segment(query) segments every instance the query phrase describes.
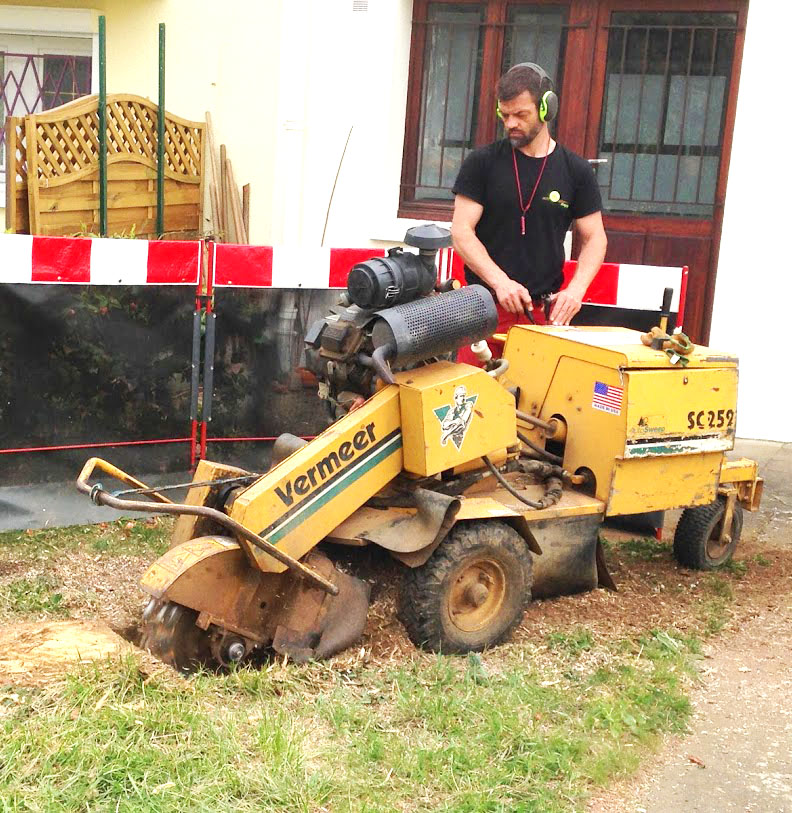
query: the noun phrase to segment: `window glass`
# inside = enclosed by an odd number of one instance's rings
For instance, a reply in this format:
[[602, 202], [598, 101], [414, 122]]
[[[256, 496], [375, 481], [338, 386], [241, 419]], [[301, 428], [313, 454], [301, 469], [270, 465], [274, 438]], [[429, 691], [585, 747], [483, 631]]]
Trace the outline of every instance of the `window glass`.
[[91, 79], [91, 57], [86, 57], [48, 55], [43, 58], [42, 105], [42, 110], [49, 110], [90, 93]]
[[23, 116], [44, 111], [90, 93], [92, 63], [91, 52], [92, 44], [89, 38], [9, 34], [0, 31], [0, 194], [5, 183], [5, 129], [3, 125], [7, 116]]
[[597, 173], [606, 210], [710, 217], [712, 213], [722, 146], [721, 142], [735, 41], [736, 14], [622, 12], [611, 15], [599, 156], [605, 162], [598, 165]]
[[[424, 25], [426, 33], [423, 58], [420, 111], [416, 135], [407, 134], [408, 150], [415, 149], [416, 163], [415, 179], [405, 184], [406, 199], [418, 201], [451, 201], [451, 189], [465, 155], [474, 148], [480, 107], [483, 99], [494, 106], [493, 87], [482, 88], [482, 66], [487, 13], [495, 3], [455, 3], [433, 2], [428, 4]], [[504, 10], [505, 20], [496, 27], [504, 32], [501, 44], [493, 50], [494, 63], [505, 68], [522, 61], [532, 61], [542, 65], [559, 85], [562, 66], [566, 12], [564, 7], [513, 2]], [[494, 130], [488, 135], [488, 140], [497, 137]]]
[[451, 199], [451, 188], [465, 154], [472, 148], [479, 100], [477, 90], [481, 67], [483, 6], [431, 3], [428, 10], [418, 154], [417, 182], [415, 192], [415, 199]]
[[[553, 79], [556, 92], [561, 87], [562, 79], [563, 52], [565, 40], [563, 35], [566, 18], [565, 9], [556, 7], [532, 7], [512, 6], [509, 10], [508, 24], [505, 33], [504, 58], [501, 67], [502, 72], [521, 62], [532, 62], [541, 66]], [[557, 131], [558, 119], [549, 125], [554, 135]]]

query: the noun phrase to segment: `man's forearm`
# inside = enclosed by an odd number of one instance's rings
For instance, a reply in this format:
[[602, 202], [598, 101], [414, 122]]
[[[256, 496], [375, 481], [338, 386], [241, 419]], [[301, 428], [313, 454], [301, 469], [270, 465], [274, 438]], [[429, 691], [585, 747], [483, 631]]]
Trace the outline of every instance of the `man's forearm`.
[[590, 237], [582, 243], [578, 258], [576, 271], [568, 287], [579, 293], [581, 300], [589, 286], [598, 272], [604, 260], [607, 247], [607, 240], [604, 234]]

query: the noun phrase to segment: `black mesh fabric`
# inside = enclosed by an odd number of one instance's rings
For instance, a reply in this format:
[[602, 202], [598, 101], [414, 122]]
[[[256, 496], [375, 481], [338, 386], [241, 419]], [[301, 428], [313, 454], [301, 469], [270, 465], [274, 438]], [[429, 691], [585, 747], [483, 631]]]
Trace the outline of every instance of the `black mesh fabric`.
[[[0, 449], [9, 449], [186, 437], [190, 434], [190, 390], [194, 291], [191, 287], [14, 285], [0, 286]], [[75, 479], [86, 458], [97, 454], [134, 471], [163, 471], [185, 468], [189, 461], [189, 445], [171, 444], [160, 447], [143, 446], [120, 449], [87, 449], [51, 452], [0, 454], [0, 486]]]
[[[338, 291], [303, 291], [268, 289], [221, 289], [215, 291], [216, 333], [214, 363], [214, 383], [208, 434], [209, 438], [274, 437], [286, 431], [296, 435], [314, 435], [327, 427], [328, 416], [317, 394], [317, 381], [304, 367], [303, 342], [308, 326], [326, 313], [328, 306], [338, 300]], [[236, 448], [240, 454], [245, 450], [236, 444], [209, 444], [207, 457], [233, 462]]]

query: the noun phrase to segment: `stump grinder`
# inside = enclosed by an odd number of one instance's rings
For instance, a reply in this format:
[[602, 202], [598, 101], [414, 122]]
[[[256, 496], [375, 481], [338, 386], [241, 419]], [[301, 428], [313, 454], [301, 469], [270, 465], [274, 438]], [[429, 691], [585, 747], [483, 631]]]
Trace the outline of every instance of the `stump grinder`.
[[[144, 613], [143, 646], [180, 670], [238, 664], [269, 648], [298, 661], [331, 656], [358, 641], [365, 627], [370, 585], [334, 565], [337, 546], [381, 546], [404, 566], [399, 615], [413, 643], [445, 654], [478, 651], [504, 640], [519, 623], [530, 599], [612, 586], [597, 535], [605, 518], [683, 507], [672, 548], [683, 566], [712, 570], [730, 560], [742, 530], [742, 509], [757, 510], [763, 489], [755, 461], [725, 459], [735, 437], [738, 363], [734, 356], [691, 344], [683, 357], [664, 346], [661, 330], [642, 342], [640, 332], [621, 328], [515, 326], [509, 331], [501, 359], [487, 359], [487, 347], [480, 348], [483, 369], [446, 359], [458, 347], [491, 337], [498, 321], [492, 297], [485, 288], [437, 286], [436, 250], [448, 244], [448, 232], [429, 225], [409, 231], [405, 242], [419, 252], [396, 250], [353, 267], [341, 302], [305, 336], [307, 365], [317, 374], [320, 395], [335, 420], [310, 443], [286, 434], [275, 443], [269, 471], [258, 473], [201, 459], [183, 505], [96, 457], [86, 462], [76, 485], [96, 502], [121, 509], [178, 515], [170, 549], [145, 572], [141, 584], [151, 598]], [[97, 469], [133, 487], [120, 495], [88, 481]]]

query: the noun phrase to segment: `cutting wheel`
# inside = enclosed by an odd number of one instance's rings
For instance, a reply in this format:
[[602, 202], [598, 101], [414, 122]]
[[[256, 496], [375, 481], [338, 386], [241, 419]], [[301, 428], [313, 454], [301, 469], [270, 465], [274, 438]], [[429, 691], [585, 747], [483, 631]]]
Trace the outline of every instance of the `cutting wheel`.
[[218, 666], [211, 651], [209, 634], [196, 625], [197, 612], [180, 604], [169, 601], [163, 601], [152, 598], [143, 612], [143, 626], [140, 646], [164, 662], [184, 673], [188, 673], [200, 668]]

